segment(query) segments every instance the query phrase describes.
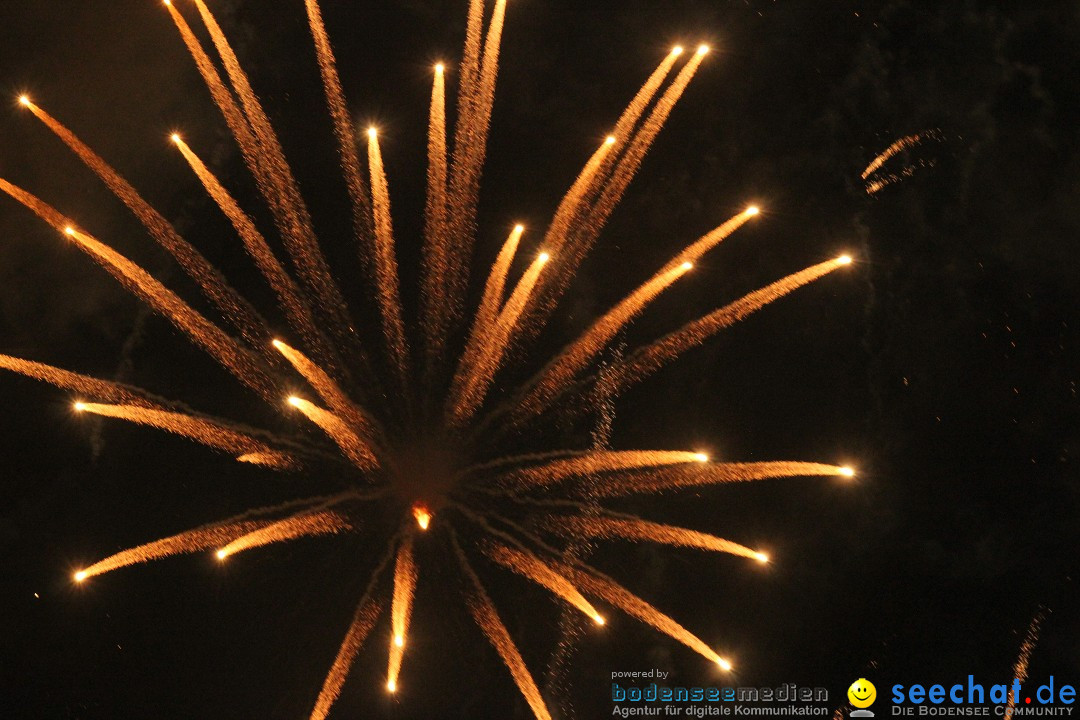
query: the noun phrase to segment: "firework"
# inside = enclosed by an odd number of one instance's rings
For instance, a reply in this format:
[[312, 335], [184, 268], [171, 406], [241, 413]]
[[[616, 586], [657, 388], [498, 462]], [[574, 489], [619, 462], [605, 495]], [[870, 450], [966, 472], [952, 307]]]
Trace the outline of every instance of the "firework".
[[[556, 446], [553, 432], [590, 408], [605, 407], [609, 437], [611, 398], [705, 340], [778, 299], [853, 262], [848, 255], [821, 262], [749, 294], [605, 364], [601, 357], [631, 323], [719, 244], [760, 212], [751, 206], [684, 248], [552, 358], [529, 352], [710, 49], [674, 47], [659, 63], [576, 176], [535, 245], [520, 225], [513, 227], [490, 268], [476, 307], [466, 312], [476, 233], [477, 204], [494, 104], [507, 2], [470, 0], [463, 57], [457, 69], [457, 126], [447, 127], [447, 67], [435, 65], [429, 113], [427, 188], [416, 322], [403, 310], [390, 190], [376, 128], [368, 129], [366, 157], [361, 154], [318, 1], [304, 0], [338, 152], [357, 246], [370, 284], [370, 309], [380, 319], [378, 336], [361, 337], [321, 250], [309, 212], [273, 127], [223, 30], [203, 0], [191, 0], [218, 57], [213, 59], [176, 5], [166, 0], [167, 11], [252, 175], [285, 252], [282, 258], [254, 218], [177, 133], [171, 139], [208, 194], [230, 223], [289, 324], [289, 333], [271, 333], [261, 315], [108, 163], [26, 95], [18, 101], [80, 157], [178, 262], [225, 324], [209, 319], [152, 275], [38, 197], [0, 178], [0, 190], [31, 210], [173, 325], [246, 387], [280, 413], [291, 406], [320, 431], [285, 435], [197, 413], [145, 390], [2, 354], [0, 367], [72, 392], [75, 410], [173, 433], [245, 462], [315, 478], [329, 471], [349, 484], [345, 492], [263, 508], [126, 550], [76, 571], [75, 582], [150, 560], [212, 549], [219, 560], [271, 543], [357, 531], [366, 517], [385, 529], [383, 558], [372, 573], [310, 716], [327, 718], [357, 655], [390, 605], [386, 689], [398, 693], [422, 561], [441, 556], [460, 569], [465, 605], [538, 719], [550, 717], [539, 690], [484, 586], [483, 573], [493, 566], [511, 571], [602, 626], [604, 604], [621, 610], [685, 645], [725, 671], [731, 663], [685, 627], [583, 560], [571, 549], [594, 539], [656, 543], [732, 554], [765, 563], [769, 556], [733, 540], [615, 512], [600, 505], [604, 499], [682, 491], [720, 484], [796, 476], [852, 477], [852, 468], [816, 462], [717, 462], [693, 449], [616, 449], [567, 436]], [[868, 169], [867, 178], [914, 139], [908, 138]], [[519, 385], [503, 381], [510, 374], [529, 378]], [[513, 267], [523, 257], [527, 267], [515, 278]]]

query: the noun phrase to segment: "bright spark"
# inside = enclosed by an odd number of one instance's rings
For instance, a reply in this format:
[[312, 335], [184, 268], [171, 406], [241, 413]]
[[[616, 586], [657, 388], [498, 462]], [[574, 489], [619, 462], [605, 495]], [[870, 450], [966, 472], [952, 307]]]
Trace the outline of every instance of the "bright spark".
[[616, 137], [612, 135], [613, 136], [607, 136], [605, 140], [605, 144], [607, 145], [611, 145], [615, 143], [616, 141]]
[[757, 216], [760, 212], [760, 208], [757, 206], [750, 206], [746, 209], [745, 213], [750, 216]]
[[682, 54], [685, 49], [681, 46], [676, 45], [672, 48], [671, 55], [678, 56]]
[[853, 467], [848, 466], [844, 466], [846, 467], [841, 467], [839, 471], [842, 476], [849, 477], [854, 477], [856, 473]]
[[225, 560], [227, 556], [226, 550], [222, 549], [220, 550], [219, 550], [215, 553], [218, 560]]
[[74, 581], [81, 583], [86, 579], [87, 575], [86, 571], [79, 571], [74, 574]]
[[369, 138], [373, 139], [377, 138], [378, 132], [377, 128], [373, 127], [369, 127], [367, 131]]
[[704, 463], [709, 461], [709, 455], [702, 453], [695, 453], [694, 458], [697, 462]]
[[766, 564], [771, 560], [768, 554], [760, 552], [757, 552], [754, 557], [759, 563]]
[[550, 256], [548, 252], [543, 252], [539, 254], [538, 258], [540, 262], [545, 263], [550, 260]]
[[680, 267], [682, 270], [687, 271], [691, 270], [694, 267], [692, 262], [687, 261], [687, 262], [682, 263]]
[[76, 402], [73, 407], [76, 412], [83, 412], [86, 408], [86, 404], [82, 402]]
[[66, 227], [64, 231], [66, 235], [70, 236], [74, 236], [76, 233], [75, 229], [69, 226], [70, 227]]
[[395, 693], [397, 690], [397, 685], [395, 681], [391, 680], [387, 684], [387, 690], [392, 693]]
[[31, 102], [30, 98], [26, 95], [21, 95], [18, 99], [20, 104], [25, 107], [30, 106]]
[[732, 664], [728, 660], [721, 658], [718, 660], [718, 664], [721, 669], [726, 672], [730, 672], [733, 668]]
[[443, 64], [439, 63], [435, 65], [435, 71], [440, 74], [444, 72], [445, 68]]
[[413, 514], [421, 530], [428, 530], [432, 516], [430, 512], [425, 507], [417, 505], [413, 507]]
[[851, 256], [847, 255], [843, 255], [839, 257], [838, 256], [837, 260], [840, 264], [845, 265], [851, 264], [852, 260]]
[[710, 49], [708, 45], [703, 44], [698, 47], [697, 52], [698, 55], [704, 55], [708, 53]]

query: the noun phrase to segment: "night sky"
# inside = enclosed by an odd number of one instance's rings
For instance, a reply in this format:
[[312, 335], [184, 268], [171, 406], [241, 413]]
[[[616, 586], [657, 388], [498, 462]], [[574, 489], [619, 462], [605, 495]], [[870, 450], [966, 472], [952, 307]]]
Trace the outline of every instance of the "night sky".
[[[1030, 677], [1080, 683], [1080, 475], [1080, 262], [1080, 7], [1072, 0], [1007, 1], [818, 0], [511, 0], [479, 220], [477, 266], [487, 267], [511, 224], [525, 222], [534, 244], [562, 194], [644, 78], [675, 42], [714, 47], [539, 345], [539, 357], [557, 348], [687, 243], [754, 201], [763, 215], [713, 252], [620, 337], [631, 348], [781, 276], [848, 251], [857, 261], [723, 333], [618, 400], [613, 446], [704, 449], [724, 460], [799, 459], [857, 466], [858, 479], [784, 479], [633, 502], [633, 511], [766, 549], [775, 560], [767, 569], [727, 556], [624, 543], [604, 544], [594, 562], [732, 657], [739, 685], [824, 685], [837, 699], [858, 676], [878, 683], [1006, 682], [1032, 616], [1046, 614]], [[251, 552], [222, 568], [202, 553], [124, 569], [74, 588], [71, 571], [131, 546], [304, 493], [304, 477], [276, 476], [155, 431], [73, 416], [70, 394], [10, 374], [0, 377], [0, 715], [15, 718], [306, 718], [375, 559], [362, 538], [311, 539]], [[253, 182], [163, 8], [151, 0], [4, 0], [0, 10], [0, 128], [0, 175], [38, 194], [191, 299], [195, 290], [107, 189], [14, 100], [25, 91], [107, 158], [273, 319], [273, 305], [226, 222], [166, 138], [178, 129], [269, 230]], [[229, 417], [289, 427], [61, 238], [8, 197], [0, 197], [0, 352], [131, 383]], [[377, 123], [391, 184], [405, 287], [413, 286], [423, 205], [425, 136], [431, 65], [460, 56], [466, 1], [323, 2], [347, 95], [359, 127]], [[301, 1], [214, 0], [214, 7], [278, 128], [339, 279], [360, 299], [355, 244]], [[400, 697], [387, 700], [382, 629], [360, 655], [333, 717], [527, 718], [532, 715], [456, 596], [440, 589], [447, 568], [421, 580]], [[663, 667], [681, 684], [720, 684], [716, 669], [685, 648], [611, 609], [609, 625], [576, 648], [565, 697], [548, 697], [558, 717], [607, 717], [611, 671]], [[491, 572], [493, 596], [541, 686], [556, 642], [557, 607], [527, 584]], [[912, 176], [869, 197], [859, 172], [895, 138], [929, 130], [934, 135], [892, 161], [892, 171], [915, 165]]]

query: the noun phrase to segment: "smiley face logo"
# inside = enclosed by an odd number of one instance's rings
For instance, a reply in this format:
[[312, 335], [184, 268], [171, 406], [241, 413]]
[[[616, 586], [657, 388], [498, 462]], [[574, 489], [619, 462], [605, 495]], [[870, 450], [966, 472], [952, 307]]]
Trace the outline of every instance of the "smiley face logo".
[[866, 708], [873, 704], [876, 698], [876, 688], [872, 683], [864, 678], [860, 678], [853, 683], [848, 689], [847, 694], [849, 700], [852, 705], [857, 708]]

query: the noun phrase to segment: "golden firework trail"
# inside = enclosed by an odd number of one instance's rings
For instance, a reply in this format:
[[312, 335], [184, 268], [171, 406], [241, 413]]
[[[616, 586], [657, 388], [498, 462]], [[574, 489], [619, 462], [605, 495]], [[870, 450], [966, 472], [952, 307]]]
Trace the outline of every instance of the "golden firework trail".
[[[371, 128], [363, 154], [318, 1], [304, 1], [368, 293], [364, 312], [379, 318], [374, 335], [363, 335], [323, 253], [303, 195], [272, 124], [224, 31], [204, 0], [164, 1], [171, 19], [265, 204], [273, 229], [260, 228], [261, 211], [244, 207], [178, 133], [171, 139], [205, 190], [230, 223], [288, 323], [288, 332], [272, 331], [258, 311], [102, 157], [27, 96], [19, 102], [72, 150], [137, 217], [152, 238], [182, 266], [203, 298], [188, 300], [42, 199], [1, 178], [0, 190], [39, 216], [199, 347], [282, 418], [284, 433], [208, 416], [146, 390], [3, 354], [0, 368], [67, 390], [77, 410], [175, 434], [272, 471], [303, 470], [303, 480], [341, 479], [347, 490], [255, 510], [109, 556], [74, 573], [77, 582], [132, 564], [211, 549], [223, 560], [248, 549], [305, 537], [334, 535], [375, 528], [385, 546], [310, 713], [317, 720], [329, 717], [360, 649], [390, 607], [387, 689], [396, 693], [409, 632], [428, 625], [432, 614], [414, 596], [422, 564], [433, 561], [460, 568], [466, 607], [538, 719], [550, 718], [549, 710], [486, 589], [481, 573], [500, 568], [539, 586], [598, 624], [605, 622], [594, 603], [603, 602], [659, 630], [727, 671], [731, 664], [682, 625], [585, 562], [575, 549], [592, 540], [627, 540], [729, 553], [765, 562], [765, 554], [729, 539], [614, 512], [601, 504], [611, 498], [705, 489], [712, 485], [796, 476], [853, 477], [852, 468], [816, 462], [716, 462], [691, 450], [614, 449], [579, 435], [570, 420], [601, 407], [608, 420], [600, 435], [610, 439], [611, 402], [619, 393], [749, 314], [852, 262], [847, 255], [796, 272], [644, 345], [610, 358], [610, 347], [659, 294], [678, 292], [677, 280], [759, 212], [751, 206], [684, 248], [552, 357], [538, 357], [533, 342], [558, 305], [676, 105], [707, 58], [708, 48], [673, 48], [657, 65], [572, 182], [534, 246], [521, 225], [513, 227], [490, 268], [474, 267], [478, 199], [493, 111], [507, 9], [506, 0], [469, 0], [464, 52], [456, 73], [456, 124], [448, 124], [448, 68], [435, 66], [428, 117], [426, 197], [415, 317], [402, 305], [398, 250], [387, 174], [377, 132]], [[906, 138], [868, 167], [868, 178], [915, 138]], [[205, 48], [184, 13], [198, 17], [217, 57]], [[284, 420], [288, 405], [310, 422]], [[211, 319], [195, 308], [205, 306], [221, 317]]]
[[231, 556], [246, 550], [271, 544], [308, 536], [335, 534], [352, 529], [352, 525], [340, 514], [330, 511], [320, 511], [286, 518], [265, 527], [244, 534], [217, 550], [216, 557], [220, 560], [224, 560]]
[[1031, 620], [1013, 667], [1013, 677], [1016, 683], [1010, 683], [1007, 695], [1007, 701], [1004, 716], [1005, 720], [1011, 720], [1014, 715], [1017, 699], [1014, 692], [1014, 688], [1027, 681], [1031, 657], [1038, 644], [1042, 624], [1047, 611], [1041, 607]]
[[769, 559], [766, 554], [737, 543], [705, 533], [660, 524], [636, 518], [610, 517], [576, 517], [551, 517], [542, 523], [545, 529], [568, 538], [602, 538], [652, 542], [732, 554], [753, 559], [763, 563]]
[[401, 667], [412, 611], [415, 590], [418, 578], [418, 573], [413, 554], [413, 542], [411, 534], [406, 534], [404, 540], [398, 549], [395, 564], [393, 597], [391, 609], [392, 634], [390, 648], [387, 677], [387, 689], [391, 692], [397, 692], [397, 682]]

